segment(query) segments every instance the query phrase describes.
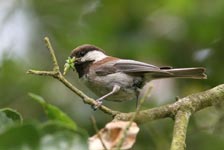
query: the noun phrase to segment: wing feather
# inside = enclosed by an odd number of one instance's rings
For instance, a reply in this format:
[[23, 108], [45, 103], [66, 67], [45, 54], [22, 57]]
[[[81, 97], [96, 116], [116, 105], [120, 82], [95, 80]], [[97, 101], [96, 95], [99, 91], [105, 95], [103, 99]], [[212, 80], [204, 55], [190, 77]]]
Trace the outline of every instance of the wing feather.
[[121, 60], [110, 61], [101, 65], [100, 67], [96, 68], [96, 73], [99, 75], [105, 75], [118, 72], [131, 73], [129, 74], [140, 73], [155, 74], [168, 75], [173, 74], [162, 70], [161, 71], [159, 67], [149, 64], [137, 61], [131, 60], [125, 60], [123, 59]]

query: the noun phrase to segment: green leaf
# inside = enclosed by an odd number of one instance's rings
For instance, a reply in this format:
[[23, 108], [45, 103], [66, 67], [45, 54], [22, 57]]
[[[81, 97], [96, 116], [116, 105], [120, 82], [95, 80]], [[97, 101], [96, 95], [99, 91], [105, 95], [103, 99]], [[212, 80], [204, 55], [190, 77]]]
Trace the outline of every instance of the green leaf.
[[9, 108], [4, 108], [0, 109], [0, 111], [5, 113], [7, 116], [8, 117], [15, 121], [17, 121], [22, 122], [23, 120], [23, 119], [20, 113], [13, 109]]
[[48, 121], [46, 123], [42, 124], [42, 128], [48, 132], [55, 132], [57, 130], [62, 130], [60, 129], [64, 130], [66, 129], [72, 131], [76, 133], [83, 134], [81, 135], [87, 136], [87, 133], [84, 129], [80, 128], [77, 127], [77, 130], [75, 130], [66, 124], [63, 123], [58, 121], [52, 120]]
[[22, 118], [20, 114], [16, 111], [10, 108], [2, 108], [4, 109], [0, 109], [0, 133], [2, 132], [13, 125], [18, 122], [20, 123], [22, 122]]
[[58, 122], [74, 130], [77, 130], [77, 126], [75, 122], [66, 114], [57, 107], [47, 103], [42, 97], [32, 93], [29, 93], [30, 98], [31, 97], [39, 103], [41, 104], [45, 111], [45, 112], [50, 120], [53, 120]]

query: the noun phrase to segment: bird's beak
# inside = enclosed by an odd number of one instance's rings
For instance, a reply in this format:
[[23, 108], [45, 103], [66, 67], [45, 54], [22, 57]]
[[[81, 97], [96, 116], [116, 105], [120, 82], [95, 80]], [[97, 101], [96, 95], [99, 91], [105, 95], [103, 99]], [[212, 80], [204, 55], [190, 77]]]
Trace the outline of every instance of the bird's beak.
[[68, 60], [67, 58], [66, 62], [64, 66], [64, 70], [63, 75], [67, 75], [66, 74], [70, 69], [71, 67], [74, 71], [74, 66], [76, 59], [75, 57], [70, 58], [72, 57], [68, 57]]

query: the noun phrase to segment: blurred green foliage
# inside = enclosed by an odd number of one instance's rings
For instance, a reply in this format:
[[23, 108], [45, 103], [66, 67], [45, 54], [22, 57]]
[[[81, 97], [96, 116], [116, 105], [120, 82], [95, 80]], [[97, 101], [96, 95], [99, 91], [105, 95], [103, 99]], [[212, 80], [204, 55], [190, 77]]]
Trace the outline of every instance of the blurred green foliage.
[[0, 112], [0, 122], [1, 126], [0, 131], [0, 149], [9, 150], [39, 150], [52, 149], [59, 150], [64, 149], [68, 150], [79, 149], [87, 149], [87, 135], [85, 131], [77, 126], [74, 121], [58, 108], [46, 103], [43, 98], [39, 96], [34, 94], [30, 94], [30, 96], [42, 105], [49, 119], [45, 122], [41, 124], [36, 120], [35, 122], [23, 123], [23, 120], [20, 114], [14, 110], [9, 108], [1, 109]]
[[[117, 1], [89, 0], [57, 0], [53, 1], [37, 0], [30, 0], [26, 2], [28, 6], [27, 13], [30, 14], [30, 26], [35, 25], [32, 29], [30, 48], [26, 50], [27, 54], [24, 59], [20, 59], [6, 55], [0, 60], [0, 105], [2, 108], [7, 107], [11, 107], [15, 109], [23, 115], [25, 122], [30, 119], [45, 122], [48, 120], [43, 113], [42, 108], [26, 94], [32, 92], [37, 93], [45, 98], [52, 104], [59, 107], [65, 112], [69, 114], [76, 123], [86, 129], [91, 136], [94, 132], [90, 119], [91, 114], [95, 116], [99, 128], [103, 127], [105, 123], [112, 119], [101, 112], [92, 112], [91, 108], [78, 100], [79, 98], [67, 89], [59, 82], [49, 78], [27, 75], [26, 70], [31, 69], [50, 70], [52, 66], [50, 57], [42, 40], [44, 36], [49, 36], [57, 55], [61, 69], [71, 50], [81, 44], [88, 43], [96, 45], [104, 49], [108, 54], [119, 57], [138, 60], [159, 65], [170, 65], [176, 67], [187, 67], [202, 66], [207, 68], [208, 80], [175, 80], [174, 87], [173, 98], [177, 95], [182, 97], [186, 95], [208, 89], [219, 84], [223, 83], [224, 69], [223, 70], [224, 44], [224, 0], [218, 0], [211, 1], [207, 0], [201, 0], [197, 1], [191, 0], [174, 0], [166, 1], [162, 0], [154, 1], [139, 0]], [[214, 109], [204, 110], [198, 114], [194, 115], [190, 123], [187, 139], [187, 145], [189, 150], [207, 149], [223, 149], [223, 115], [223, 107], [221, 106]], [[159, 150], [168, 149], [171, 141], [173, 121], [166, 119], [140, 126], [142, 127], [134, 149], [155, 149]], [[27, 136], [18, 135], [19, 140], [15, 139], [16, 144], [21, 145], [24, 141], [29, 146], [40, 146], [39, 143], [43, 137], [47, 138], [40, 123], [35, 122], [30, 123], [18, 124], [10, 129], [1, 133], [0, 142], [7, 142], [5, 137], [11, 138], [12, 136], [17, 137], [17, 133], [25, 132]], [[135, 102], [127, 102], [121, 103], [105, 102], [105, 105], [127, 112], [135, 110]], [[57, 132], [52, 131], [49, 138], [52, 146], [59, 140], [72, 139], [73, 135], [61, 131], [56, 129]], [[95, 98], [95, 95], [88, 91], [78, 79], [77, 74], [73, 73], [69, 73], [67, 77], [71, 82], [89, 95]], [[159, 105], [154, 97], [144, 103], [143, 108], [155, 107]], [[0, 113], [3, 123], [11, 124], [14, 120], [4, 113]], [[173, 102], [173, 99], [167, 98], [163, 103]], [[19, 7], [18, 3], [22, 3], [24, 1], [17, 1], [14, 8]], [[45, 108], [52, 108], [48, 104], [44, 104]], [[36, 135], [34, 139], [28, 138], [32, 135]], [[59, 115], [53, 111], [54, 117]]]

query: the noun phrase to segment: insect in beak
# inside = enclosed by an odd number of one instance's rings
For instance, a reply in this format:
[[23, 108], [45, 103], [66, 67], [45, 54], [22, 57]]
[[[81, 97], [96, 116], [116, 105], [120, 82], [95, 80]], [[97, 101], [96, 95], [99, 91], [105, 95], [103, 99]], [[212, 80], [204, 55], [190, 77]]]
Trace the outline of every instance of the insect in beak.
[[69, 57], [68, 58], [66, 61], [65, 65], [64, 66], [64, 70], [63, 75], [67, 75], [66, 74], [70, 69], [71, 68], [74, 70], [75, 69], [74, 66], [76, 58], [74, 56], [73, 58]]

